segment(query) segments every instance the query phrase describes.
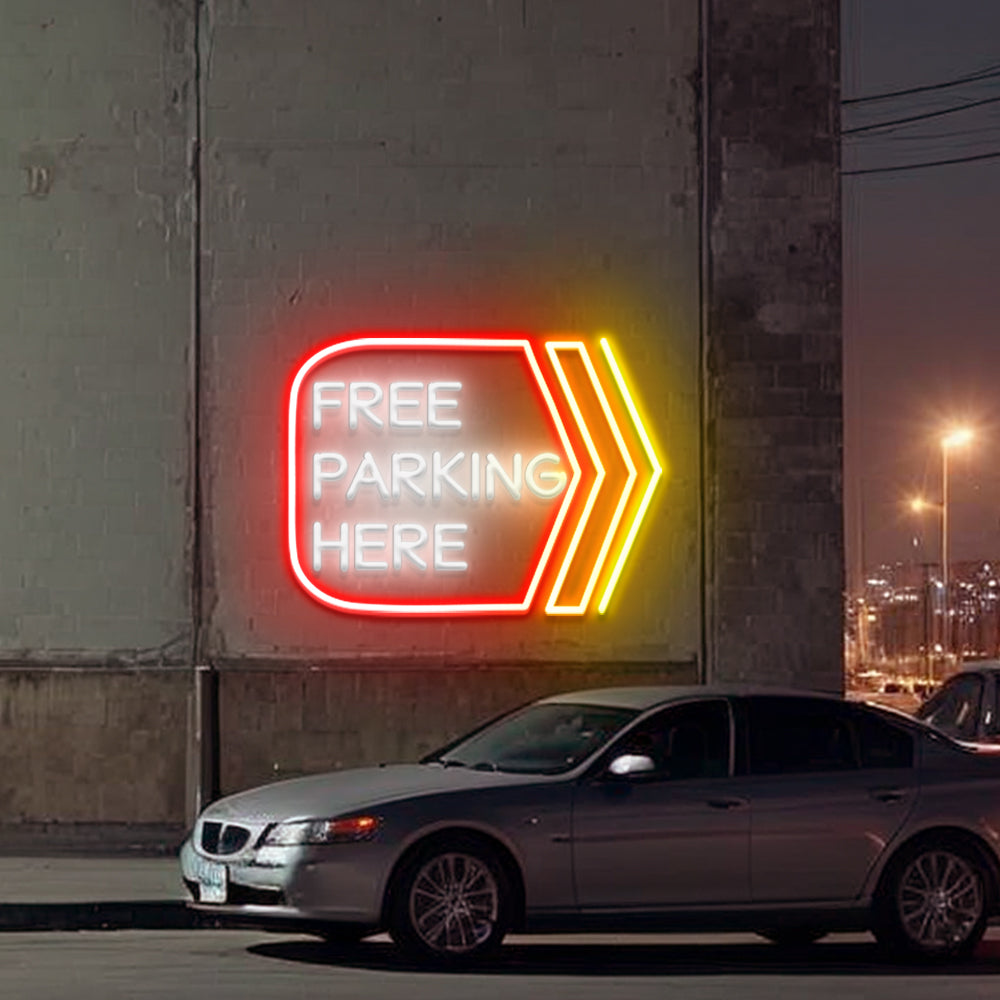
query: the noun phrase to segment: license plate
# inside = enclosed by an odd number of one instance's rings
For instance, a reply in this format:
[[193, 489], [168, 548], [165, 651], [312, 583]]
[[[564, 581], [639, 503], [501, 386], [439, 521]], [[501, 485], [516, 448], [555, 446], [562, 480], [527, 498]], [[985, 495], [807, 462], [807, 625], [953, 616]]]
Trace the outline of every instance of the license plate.
[[227, 894], [227, 869], [224, 864], [208, 861], [197, 857], [195, 868], [195, 874], [199, 889], [199, 901], [206, 903], [225, 903]]

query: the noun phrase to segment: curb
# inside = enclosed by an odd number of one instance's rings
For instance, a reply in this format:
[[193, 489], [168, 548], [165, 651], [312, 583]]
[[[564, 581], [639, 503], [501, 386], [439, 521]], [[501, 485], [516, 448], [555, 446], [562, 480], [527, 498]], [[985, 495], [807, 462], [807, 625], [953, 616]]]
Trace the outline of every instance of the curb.
[[61, 903], [0, 903], [0, 932], [110, 930], [153, 930], [198, 929], [215, 927], [218, 923], [214, 919], [192, 910], [182, 901], [123, 901], [117, 902]]

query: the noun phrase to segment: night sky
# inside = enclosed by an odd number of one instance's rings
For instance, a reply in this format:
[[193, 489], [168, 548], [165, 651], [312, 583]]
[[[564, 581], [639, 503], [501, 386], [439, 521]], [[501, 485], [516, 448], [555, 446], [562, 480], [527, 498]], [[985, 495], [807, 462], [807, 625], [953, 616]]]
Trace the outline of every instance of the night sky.
[[[940, 557], [940, 518], [932, 512], [922, 520], [905, 509], [904, 498], [921, 490], [936, 502], [941, 492], [940, 432], [949, 422], [967, 421], [977, 429], [977, 441], [950, 459], [949, 488], [950, 560], [1000, 559], [1000, 157], [992, 160], [904, 172], [844, 177], [845, 500], [849, 586], [856, 586], [861, 570], [885, 561], [937, 561]], [[995, 0], [843, 0], [843, 97], [848, 98], [951, 80], [985, 70], [1000, 70], [1000, 3]], [[848, 170], [1000, 152], [1000, 101], [862, 139], [843, 136], [843, 170]], [[999, 76], [976, 84], [843, 108], [843, 129], [1000, 96]]]

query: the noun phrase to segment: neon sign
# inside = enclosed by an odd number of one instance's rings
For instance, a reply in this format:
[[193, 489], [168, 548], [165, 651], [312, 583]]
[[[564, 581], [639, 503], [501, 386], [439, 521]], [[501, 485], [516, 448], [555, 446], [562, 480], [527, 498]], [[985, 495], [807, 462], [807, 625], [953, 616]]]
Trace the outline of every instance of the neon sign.
[[397, 615], [523, 615], [539, 605], [549, 615], [581, 615], [591, 608], [605, 612], [663, 470], [609, 342], [601, 340], [600, 371], [583, 340], [534, 341], [526, 336], [389, 335], [346, 338], [316, 351], [297, 369], [288, 402], [288, 551], [293, 574], [303, 589], [320, 604], [346, 612]]

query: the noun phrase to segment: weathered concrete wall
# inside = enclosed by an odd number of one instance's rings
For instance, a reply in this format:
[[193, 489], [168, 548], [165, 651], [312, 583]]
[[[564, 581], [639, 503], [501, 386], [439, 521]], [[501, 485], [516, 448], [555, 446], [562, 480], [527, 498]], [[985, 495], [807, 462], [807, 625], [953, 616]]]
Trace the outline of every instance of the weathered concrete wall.
[[185, 814], [186, 740], [191, 672], [186, 669], [109, 669], [92, 666], [81, 668], [29, 668], [0, 670], [0, 824], [37, 823], [85, 824], [105, 822], [167, 824], [180, 822]]
[[[837, 7], [835, 0], [717, 0], [709, 4], [707, 85], [702, 87], [700, 5], [688, 0], [219, 0], [199, 5], [137, 0], [7, 0], [0, 8], [0, 342], [6, 378], [0, 400], [0, 750], [22, 764], [0, 782], [0, 802], [21, 822], [174, 823], [182, 821], [188, 696], [194, 652], [219, 667], [222, 789], [305, 770], [416, 754], [484, 716], [557, 688], [716, 676], [839, 688], [841, 584]], [[610, 614], [596, 619], [378, 622], [323, 610], [299, 591], [286, 568], [282, 424], [289, 378], [307, 351], [336, 333], [375, 327], [613, 331], [669, 469]], [[192, 426], [194, 375], [201, 383], [200, 463], [195, 480]]]
[[843, 581], [839, 143], [839, 12], [835, 0], [755, 0], [751, 3], [713, 0], [709, 30], [708, 205], [709, 248], [706, 462], [709, 645], [713, 677], [842, 691], [842, 603]]
[[0, 320], [3, 369], [0, 423], [0, 661], [121, 658], [181, 662], [191, 657], [187, 567], [188, 365], [191, 304], [191, 186], [188, 168], [193, 57], [191, 14], [177, 5], [111, 0], [82, 4], [67, 0], [5, 2], [0, 12]]
[[[697, 5], [684, 0], [576, 0], [572, 3], [508, 0], [433, 0], [427, 3], [295, 0], [285, 3], [208, 4], [205, 30], [205, 335], [207, 653], [217, 659], [287, 656], [337, 661], [394, 654], [429, 663], [581, 661], [694, 662], [700, 652], [698, 326]], [[288, 570], [283, 429], [289, 382], [302, 359], [336, 334], [372, 329], [613, 331], [669, 468], [611, 612], [607, 616], [378, 621], [321, 607], [296, 586]]]

